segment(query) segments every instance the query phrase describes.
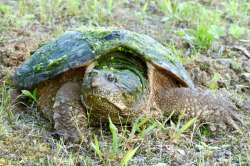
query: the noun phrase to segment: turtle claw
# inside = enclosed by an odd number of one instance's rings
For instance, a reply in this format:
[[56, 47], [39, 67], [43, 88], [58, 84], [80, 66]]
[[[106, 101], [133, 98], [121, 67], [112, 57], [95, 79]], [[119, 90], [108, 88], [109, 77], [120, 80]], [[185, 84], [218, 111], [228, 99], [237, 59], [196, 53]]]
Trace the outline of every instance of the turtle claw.
[[73, 143], [77, 143], [82, 142], [80, 141], [84, 139], [80, 137], [76, 132], [72, 131], [73, 132], [69, 131], [57, 130], [58, 131], [51, 132], [50, 135], [54, 138], [60, 140], [58, 139], [63, 138], [63, 140], [65, 143], [69, 142]]
[[241, 133], [242, 132], [241, 129], [237, 123], [237, 122], [241, 124], [242, 125], [244, 125], [243, 121], [239, 116], [238, 114], [232, 111], [229, 111], [227, 115], [225, 117], [225, 123], [231, 127], [232, 128]]
[[[241, 129], [240, 125], [244, 125], [244, 123], [241, 116], [237, 113], [235, 109], [220, 109], [216, 110], [213, 110], [213, 116], [208, 117], [210, 116], [208, 115], [203, 117], [204, 120], [207, 121], [212, 122], [214, 125], [211, 126], [212, 131], [217, 129], [218, 128], [222, 130], [224, 130], [227, 128], [231, 128], [235, 130], [240, 133], [242, 133], [242, 129]], [[217, 113], [214, 112], [219, 112], [219, 114]]]
[[[209, 125], [209, 129], [212, 131], [223, 131], [227, 129], [232, 129], [236, 131], [237, 132], [242, 133], [242, 130], [241, 125], [243, 125], [244, 124], [242, 120], [242, 119], [239, 118], [239, 114], [238, 116], [235, 112], [227, 111], [229, 112], [219, 115], [220, 118], [216, 117], [212, 117], [202, 118], [202, 121], [204, 121]], [[225, 109], [224, 112], [226, 111]]]

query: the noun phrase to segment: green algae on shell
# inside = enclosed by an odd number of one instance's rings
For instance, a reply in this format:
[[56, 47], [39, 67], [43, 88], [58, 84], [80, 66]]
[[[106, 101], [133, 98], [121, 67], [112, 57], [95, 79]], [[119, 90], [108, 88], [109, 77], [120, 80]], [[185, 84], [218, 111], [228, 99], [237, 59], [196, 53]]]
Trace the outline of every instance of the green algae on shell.
[[91, 28], [89, 29], [66, 32], [55, 40], [47, 43], [40, 48], [28, 59], [21, 65], [17, 68], [12, 80], [16, 86], [23, 89], [29, 89], [41, 82], [52, 78], [57, 75], [69, 70], [81, 67], [86, 66], [91, 62], [95, 61], [104, 55], [114, 52], [129, 52], [125, 55], [133, 55], [138, 56], [143, 60], [151, 63], [162, 70], [164, 70], [173, 76], [184, 86], [193, 87], [193, 84], [189, 76], [184, 68], [173, 53], [167, 48], [149, 36], [126, 30], [118, 29], [96, 28]]

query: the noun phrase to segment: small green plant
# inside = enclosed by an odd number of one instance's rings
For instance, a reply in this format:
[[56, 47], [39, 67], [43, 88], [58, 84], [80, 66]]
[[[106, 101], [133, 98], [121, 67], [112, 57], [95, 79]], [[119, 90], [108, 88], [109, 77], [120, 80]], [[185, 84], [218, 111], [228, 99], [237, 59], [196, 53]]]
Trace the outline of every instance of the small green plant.
[[138, 117], [135, 121], [132, 126], [132, 129], [129, 135], [129, 139], [130, 138], [134, 137], [136, 132], [140, 132], [140, 128], [148, 122], [150, 120], [148, 118], [141, 116], [142, 117]]
[[156, 0], [156, 3], [160, 11], [166, 15], [166, 16], [174, 14], [176, 11], [176, 3], [175, 5], [174, 1], [168, 0]]
[[[114, 125], [110, 117], [109, 120], [109, 128], [111, 132], [112, 136], [112, 144], [110, 149], [105, 153], [103, 152], [106, 150], [102, 150], [99, 142], [96, 135], [95, 134], [92, 143], [91, 141], [91, 146], [94, 151], [97, 155], [101, 162], [105, 163], [108, 161], [116, 161], [118, 158], [120, 161], [120, 165], [125, 166], [123, 165], [127, 165], [129, 160], [131, 160], [134, 155], [139, 147], [138, 145], [136, 148], [131, 148], [127, 149], [126, 147], [125, 149], [119, 148], [127, 141], [123, 142], [123, 137], [119, 136], [117, 127]], [[128, 138], [124, 140], [128, 140], [131, 138]]]
[[53, 0], [52, 2], [51, 0], [49, 7], [50, 5], [50, 9], [48, 10], [50, 10], [53, 17], [57, 17], [63, 15], [62, 10], [64, 2], [63, 0]]
[[209, 27], [207, 25], [203, 24], [198, 24], [196, 28], [191, 30], [191, 32], [190, 30], [192, 37], [193, 35], [193, 42], [195, 46], [199, 49], [208, 49], [211, 45], [214, 39], [214, 37], [209, 30]]
[[[107, 13], [108, 15], [107, 9], [104, 8], [103, 5], [104, 7], [103, 1], [93, 0], [86, 0], [84, 4], [83, 3], [82, 11], [81, 15], [86, 18], [90, 20], [89, 24], [98, 25], [102, 23], [106, 22], [107, 18]], [[113, 3], [112, 1], [112, 5], [113, 7]]]
[[101, 159], [102, 161], [103, 157], [103, 153], [102, 153], [100, 148], [100, 144], [95, 134], [94, 137], [94, 142], [91, 142], [91, 146], [94, 150], [97, 155], [98, 155], [99, 159]]
[[208, 32], [214, 36], [212, 37], [218, 40], [220, 37], [225, 35], [225, 28], [222, 26], [215, 25], [211, 25], [208, 31], [210, 31]]
[[137, 133], [140, 137], [142, 139], [147, 135], [151, 133], [157, 126], [157, 122], [144, 116], [140, 116], [142, 117], [137, 118], [133, 124], [132, 129], [129, 135], [129, 139], [132, 139], [136, 134]]
[[25, 15], [27, 11], [26, 12], [27, 8], [26, 10], [27, 6], [25, 0], [19, 0], [18, 6], [19, 8], [19, 16], [24, 16]]
[[246, 158], [247, 162], [247, 165], [250, 166], [250, 154], [248, 154]]
[[6, 114], [8, 118], [7, 118], [10, 123], [13, 118], [13, 114], [11, 110], [11, 97], [8, 89], [5, 83], [1, 85], [0, 84], [0, 120], [2, 116], [1, 115]]
[[183, 124], [181, 128], [180, 126], [180, 122], [178, 122], [174, 133], [172, 134], [171, 139], [174, 141], [178, 141], [183, 133], [191, 127], [197, 120], [197, 118], [191, 118], [191, 119], [187, 121], [184, 125]]
[[48, 19], [49, 19], [47, 13], [47, 5], [45, 4], [47, 4], [46, 0], [39, 0], [39, 12], [40, 22], [44, 24], [45, 24]]
[[109, 116], [109, 128], [111, 132], [112, 136], [112, 147], [111, 156], [114, 156], [116, 153], [117, 155], [117, 153], [119, 149], [119, 141], [118, 130], [114, 124], [113, 124], [111, 119]]
[[199, 3], [187, 2], [181, 2], [183, 3], [178, 3], [177, 10], [178, 19], [182, 20], [180, 21], [185, 21], [189, 22], [189, 24], [197, 23], [195, 22], [199, 20], [196, 19], [200, 17], [197, 16], [201, 16], [202, 11], [204, 11], [203, 6], [202, 7]]
[[11, 7], [7, 5], [3, 4], [0, 4], [0, 14], [1, 14], [5, 15], [10, 13], [11, 9]]
[[[4, 32], [4, 31], [8, 30], [8, 29], [11, 25], [15, 17], [14, 17], [12, 12], [13, 12], [12, 8], [9, 6], [4, 4], [0, 4], [0, 18], [1, 16], [0, 23], [0, 32]], [[3, 36], [2, 34], [1, 36]]]
[[202, 136], [211, 136], [212, 134], [211, 130], [210, 130], [208, 125], [202, 125], [199, 129]]
[[29, 98], [29, 102], [37, 102], [38, 100], [38, 98], [37, 89], [32, 90], [34, 91], [22, 90], [21, 91], [22, 95], [28, 97]]
[[79, 14], [80, 0], [67, 0], [66, 3], [67, 14], [70, 16], [75, 16]]
[[210, 26], [212, 24], [216, 24], [216, 25], [220, 23], [222, 13], [218, 10], [212, 10], [208, 8], [207, 7], [193, 1], [186, 1], [178, 3], [177, 3], [175, 15], [175, 18], [179, 21], [184, 22], [189, 26], [187, 27], [192, 27], [197, 25], [200, 24], [205, 24], [208, 26]]
[[135, 154], [139, 147], [136, 147], [136, 148], [129, 150], [128, 150], [122, 159], [120, 163], [120, 166], [127, 166], [130, 159], [131, 161], [132, 158]]
[[[166, 120], [162, 123], [159, 122], [159, 124], [160, 128], [166, 131], [171, 140], [175, 142], [179, 141], [180, 138], [184, 132], [185, 132], [192, 126], [197, 122], [197, 118], [196, 117], [192, 118], [187, 121], [184, 119], [185, 113], [183, 113], [177, 116], [175, 113], [176, 112], [171, 112], [171, 113]], [[169, 120], [170, 122], [170, 127], [165, 127], [165, 125]], [[174, 119], [172, 120], [177, 121], [176, 123], [169, 119]]]
[[200, 162], [199, 160], [199, 165], [207, 165], [205, 164], [207, 159], [212, 157], [213, 153], [214, 155], [214, 151], [215, 151], [221, 148], [221, 147], [214, 146], [207, 144], [204, 142], [200, 141], [200, 142], [195, 144], [195, 146], [199, 151], [199, 156]]
[[239, 39], [241, 36], [242, 38], [242, 36], [246, 31], [246, 29], [245, 28], [240, 26], [236, 24], [232, 24], [229, 29], [229, 34], [233, 36], [235, 39]]
[[218, 83], [217, 82], [221, 79], [221, 75], [219, 73], [215, 73], [210, 81], [209, 81], [208, 85], [209, 89], [213, 90], [217, 90], [219, 87], [218, 88]]
[[141, 9], [143, 11], [141, 12], [145, 14], [148, 9], [148, 7], [149, 1], [145, 1], [145, 2]]
[[248, 0], [240, 0], [242, 1], [236, 0], [227, 0], [227, 1], [223, 3], [223, 5], [225, 9], [225, 14], [229, 17], [231, 17], [233, 19], [238, 19], [239, 21], [239, 18], [243, 18], [242, 21], [244, 21], [244, 17], [248, 17], [247, 16], [249, 12], [250, 7], [249, 2]]
[[113, 0], [107, 0], [106, 4], [107, 2], [107, 10], [109, 15], [111, 15], [114, 8], [114, 4]]

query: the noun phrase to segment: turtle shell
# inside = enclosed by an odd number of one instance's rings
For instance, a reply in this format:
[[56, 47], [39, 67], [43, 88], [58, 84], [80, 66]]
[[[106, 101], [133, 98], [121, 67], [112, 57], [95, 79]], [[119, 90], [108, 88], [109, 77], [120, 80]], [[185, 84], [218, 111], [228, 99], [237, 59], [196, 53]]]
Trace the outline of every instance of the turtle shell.
[[102, 56], [115, 51], [126, 52], [132, 53], [127, 55], [135, 54], [146, 61], [165, 71], [173, 76], [185, 87], [193, 87], [193, 83], [188, 74], [177, 58], [171, 51], [171, 50], [165, 47], [157, 41], [146, 35], [140, 34], [126, 30], [116, 29], [92, 29], [90, 30], [82, 30], [65, 32], [65, 33], [53, 41], [47, 43], [34, 52], [31, 57], [18, 67], [17, 68], [13, 78], [14, 85], [21, 89], [29, 89], [34, 87], [41, 82], [52, 78], [67, 71], [88, 65]]

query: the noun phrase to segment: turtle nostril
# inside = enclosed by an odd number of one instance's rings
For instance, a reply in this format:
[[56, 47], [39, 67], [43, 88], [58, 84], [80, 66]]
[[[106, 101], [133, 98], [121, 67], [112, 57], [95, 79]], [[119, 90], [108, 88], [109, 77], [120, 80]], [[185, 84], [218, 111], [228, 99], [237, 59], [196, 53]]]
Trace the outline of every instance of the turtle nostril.
[[93, 88], [94, 88], [98, 87], [98, 83], [97, 79], [92, 79], [91, 86]]

